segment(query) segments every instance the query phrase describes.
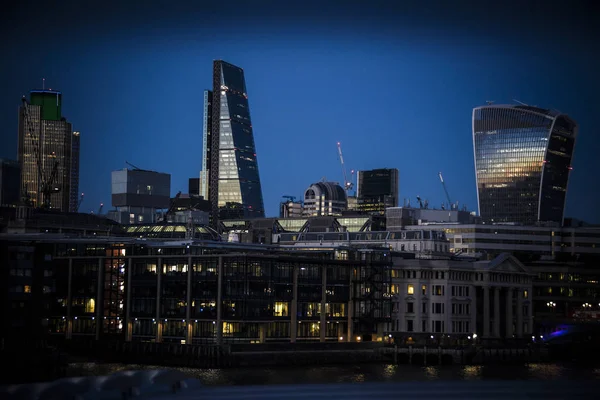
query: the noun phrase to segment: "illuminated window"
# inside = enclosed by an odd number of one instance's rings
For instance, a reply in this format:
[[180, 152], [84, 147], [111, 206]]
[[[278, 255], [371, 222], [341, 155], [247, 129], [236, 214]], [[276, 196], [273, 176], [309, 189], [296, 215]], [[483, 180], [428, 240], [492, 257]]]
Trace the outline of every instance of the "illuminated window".
[[422, 285], [422, 295], [426, 295], [427, 290], [427, 286], [426, 285]]
[[528, 297], [528, 290], [524, 290], [523, 295], [523, 296], [526, 300]]
[[86, 303], [85, 304], [85, 312], [88, 313], [94, 313], [95, 311], [95, 299], [88, 299]]
[[24, 288], [24, 293], [31, 293], [31, 286], [29, 285], [25, 285]]
[[410, 295], [414, 295], [414, 286], [413, 284], [409, 284], [407, 288], [407, 294]]
[[288, 303], [286, 302], [275, 302], [274, 307], [274, 316], [281, 316], [283, 317], [288, 316]]

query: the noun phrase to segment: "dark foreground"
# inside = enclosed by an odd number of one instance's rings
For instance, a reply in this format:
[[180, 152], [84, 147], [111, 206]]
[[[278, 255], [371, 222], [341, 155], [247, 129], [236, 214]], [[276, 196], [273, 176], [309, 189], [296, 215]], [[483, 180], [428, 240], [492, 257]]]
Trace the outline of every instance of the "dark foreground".
[[[600, 382], [600, 368], [585, 367], [575, 364], [531, 364], [520, 366], [496, 365], [472, 366], [435, 366], [423, 367], [419, 366], [374, 363], [364, 364], [310, 367], [306, 366], [267, 368], [237, 368], [215, 369], [176, 368], [191, 378], [197, 378], [203, 386], [217, 386], [303, 384], [362, 383], [422, 382], [427, 381], [536, 381], [546, 382], [557, 381]], [[71, 363], [66, 372], [69, 377], [107, 375], [118, 371], [156, 369], [161, 367], [149, 365], [124, 364]]]

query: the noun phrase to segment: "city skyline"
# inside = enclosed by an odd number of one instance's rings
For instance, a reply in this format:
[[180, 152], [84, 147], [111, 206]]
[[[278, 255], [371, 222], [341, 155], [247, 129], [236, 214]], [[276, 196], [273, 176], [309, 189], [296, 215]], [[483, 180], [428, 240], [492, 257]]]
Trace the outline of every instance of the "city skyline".
[[[202, 134], [198, 122], [202, 107], [202, 90], [210, 85], [211, 61], [220, 57], [244, 68], [249, 93], [252, 98], [252, 117], [267, 215], [276, 216], [282, 194], [300, 196], [307, 186], [325, 176], [332, 181], [342, 181], [335, 145], [342, 141], [347, 169], [399, 168], [401, 183], [399, 203], [409, 197], [414, 204], [417, 194], [438, 208], [446, 197], [436, 174], [442, 171], [451, 195], [472, 210], [477, 210], [475, 175], [472, 151], [471, 110], [489, 99], [503, 104], [514, 98], [543, 107], [556, 108], [572, 116], [581, 125], [569, 190], [566, 215], [598, 223], [600, 215], [588, 185], [595, 175], [584, 166], [592, 164], [599, 145], [594, 134], [597, 80], [592, 79], [598, 63], [584, 39], [567, 46], [554, 40], [551, 32], [533, 30], [535, 18], [525, 32], [503, 35], [500, 29], [486, 36], [477, 28], [467, 33], [456, 26], [444, 25], [445, 36], [428, 25], [382, 36], [383, 29], [395, 29], [383, 21], [379, 30], [366, 23], [354, 24], [355, 33], [334, 23], [341, 31], [323, 31], [324, 24], [316, 24], [301, 35], [294, 20], [287, 27], [272, 21], [263, 25], [268, 37], [249, 33], [258, 23], [239, 24], [211, 41], [204, 35], [216, 26], [208, 24], [204, 29], [184, 22], [178, 30], [168, 18], [164, 26], [152, 30], [133, 20], [130, 31], [116, 30], [113, 37], [103, 36], [93, 27], [72, 26], [81, 35], [62, 49], [44, 49], [44, 45], [62, 36], [60, 31], [41, 37], [28, 33], [16, 43], [5, 43], [2, 48], [16, 57], [1, 67], [4, 76], [11, 76], [0, 102], [0, 118], [4, 123], [1, 157], [14, 159], [16, 146], [16, 110], [20, 96], [32, 87], [41, 86], [41, 78], [64, 93], [63, 103], [71, 121], [82, 133], [80, 190], [86, 194], [81, 211], [96, 210], [100, 202], [110, 203], [110, 171], [123, 168], [127, 159], [142, 168], [169, 173], [173, 176], [173, 193], [187, 190], [188, 178], [198, 176], [201, 165]], [[374, 77], [385, 77], [385, 83], [377, 92], [376, 101], [365, 101], [365, 94], [372, 93]], [[566, 59], [589, 59], [588, 63], [553, 62], [557, 51]], [[17, 29], [13, 21], [2, 29]], [[371, 16], [378, 11], [364, 11]]]

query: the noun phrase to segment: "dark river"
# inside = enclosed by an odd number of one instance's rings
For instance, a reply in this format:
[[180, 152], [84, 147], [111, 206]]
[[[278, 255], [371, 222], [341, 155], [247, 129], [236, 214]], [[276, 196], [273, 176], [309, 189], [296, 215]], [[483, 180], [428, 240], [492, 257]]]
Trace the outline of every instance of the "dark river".
[[[580, 368], [575, 365], [559, 364], [531, 364], [524, 366], [439, 366], [423, 367], [406, 365], [362, 364], [363, 365], [300, 367], [208, 369], [177, 368], [190, 376], [199, 379], [204, 385], [259, 385], [303, 383], [383, 382], [421, 381], [436, 380], [571, 380], [600, 380], [600, 368]], [[67, 372], [68, 376], [104, 375], [121, 370], [152, 369], [161, 367], [145, 365], [117, 364], [75, 363], [69, 365]]]

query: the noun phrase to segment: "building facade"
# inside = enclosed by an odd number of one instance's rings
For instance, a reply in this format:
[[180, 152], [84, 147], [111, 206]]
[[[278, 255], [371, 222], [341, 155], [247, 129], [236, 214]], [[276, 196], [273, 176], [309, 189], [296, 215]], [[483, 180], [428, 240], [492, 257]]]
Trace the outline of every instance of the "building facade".
[[205, 158], [211, 162], [207, 165], [209, 178], [208, 197], [212, 205], [212, 225], [217, 226], [219, 220], [250, 218], [264, 218], [264, 206], [258, 168], [256, 150], [248, 102], [248, 98], [243, 69], [221, 60], [215, 60], [213, 64], [213, 83], [212, 100], [210, 104], [211, 123], [210, 140], [203, 142], [207, 147], [206, 153], [210, 144], [210, 155]]
[[560, 112], [522, 105], [489, 105], [474, 108], [472, 123], [475, 165], [478, 194], [479, 213], [484, 221], [493, 223], [504, 222], [531, 225], [540, 222], [552, 222], [561, 225], [563, 221], [568, 179], [570, 174], [574, 147], [578, 129], [576, 122]]
[[301, 218], [303, 213], [303, 204], [291, 199], [287, 201], [282, 201], [280, 204], [280, 218]]
[[347, 209], [347, 195], [343, 188], [336, 182], [318, 182], [313, 184], [304, 192], [304, 202], [303, 217], [324, 216], [341, 216], [343, 212]]
[[[201, 243], [183, 240], [144, 240], [128, 238], [68, 238], [48, 235], [42, 240], [33, 241], [13, 235], [9, 238], [0, 238], [0, 253], [15, 262], [1, 272], [3, 323], [2, 336], [14, 333], [19, 325], [27, 332], [36, 331], [70, 338], [87, 336], [90, 340], [108, 337], [135, 340], [205, 343], [285, 341], [355, 341], [368, 335], [381, 339], [391, 322], [391, 300], [385, 291], [390, 285], [391, 256], [389, 251], [354, 251], [343, 249], [327, 252], [299, 250], [291, 252], [267, 246], [247, 246], [223, 243]], [[24, 247], [22, 238], [30, 244]]]
[[202, 168], [200, 172], [199, 187], [199, 195], [204, 197], [205, 199], [209, 199], [209, 190], [210, 172], [212, 160], [211, 154], [212, 148], [212, 138], [211, 134], [212, 126], [212, 100], [213, 92], [205, 89], [204, 94], [203, 123], [203, 138], [202, 161]]
[[0, 207], [9, 206], [15, 206], [20, 203], [20, 166], [17, 161], [0, 159]]
[[25, 100], [20, 108], [19, 117], [18, 159], [21, 168], [21, 198], [34, 207], [45, 207], [65, 211], [73, 210], [77, 205], [78, 182], [79, 166], [79, 133], [75, 134], [72, 130], [71, 125], [62, 115], [62, 96], [61, 92], [47, 90], [35, 90], [30, 92], [30, 101]]
[[112, 192], [111, 196], [112, 202], [112, 206], [117, 209], [108, 213], [109, 218], [123, 224], [130, 224], [149, 223], [156, 222], [156, 210], [169, 208], [171, 201], [170, 195], [171, 185], [171, 176], [169, 174], [137, 169], [130, 170], [126, 168], [118, 171], [113, 171], [111, 177]]
[[395, 260], [392, 275], [392, 285], [391, 292], [394, 297], [394, 331], [396, 336], [409, 343], [413, 341], [435, 339], [438, 343], [447, 337], [458, 339], [507, 339], [528, 337], [533, 331], [532, 282], [533, 274], [511, 255], [503, 254], [493, 260], [477, 262], [440, 260]]
[[397, 207], [398, 203], [399, 181], [399, 174], [398, 169], [374, 169], [376, 170], [362, 171], [358, 171], [357, 204], [358, 211], [369, 213], [376, 213], [381, 215], [385, 215], [385, 209], [391, 207]]

